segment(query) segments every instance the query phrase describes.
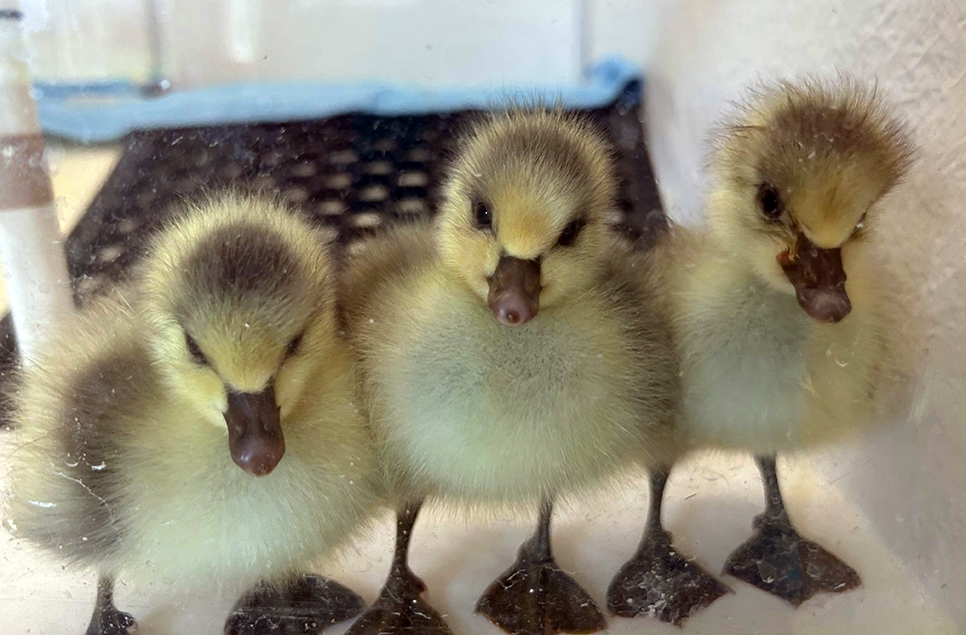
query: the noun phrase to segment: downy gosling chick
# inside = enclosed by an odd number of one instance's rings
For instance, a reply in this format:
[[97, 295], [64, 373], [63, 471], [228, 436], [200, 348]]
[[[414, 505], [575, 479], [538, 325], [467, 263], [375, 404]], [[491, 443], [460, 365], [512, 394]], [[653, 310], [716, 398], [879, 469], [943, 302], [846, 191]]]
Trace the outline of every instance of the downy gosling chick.
[[192, 594], [220, 586], [254, 589], [237, 605], [226, 626], [227, 633], [261, 633], [269, 626], [309, 633], [362, 612], [365, 604], [353, 592], [325, 578], [298, 573], [309, 560], [335, 547], [364, 521], [376, 498], [375, 462], [369, 433], [354, 403], [356, 386], [349, 355], [336, 334], [335, 291], [328, 256], [311, 226], [274, 202], [227, 194], [191, 209], [156, 238], [142, 267], [127, 286], [81, 310], [48, 355], [26, 370], [15, 398], [20, 446], [13, 456], [11, 510], [17, 535], [77, 565], [95, 567], [99, 574], [97, 602], [87, 635], [124, 635], [137, 624], [132, 616], [117, 609], [112, 599], [115, 575], [138, 583], [158, 579]]
[[803, 449], [839, 437], [870, 417], [877, 391], [886, 383], [892, 364], [888, 336], [890, 295], [896, 290], [873, 247], [878, 201], [900, 180], [910, 164], [911, 146], [900, 123], [856, 83], [844, 80], [837, 83], [780, 83], [762, 90], [724, 130], [712, 159], [712, 189], [707, 208], [707, 229], [675, 228], [658, 247], [657, 255], [671, 309], [682, 370], [683, 433], [696, 446], [738, 449], [754, 453], [766, 490], [766, 510], [755, 520], [755, 536], [728, 557], [725, 572], [798, 605], [819, 592], [841, 592], [860, 585], [859, 574], [831, 553], [799, 535], [790, 522], [780, 494], [776, 469], [776, 453]]
[[561, 112], [540, 109], [496, 114], [476, 127], [463, 142], [450, 173], [435, 227], [402, 228], [368, 245], [349, 265], [344, 303], [351, 334], [359, 352], [375, 430], [395, 491], [399, 512], [394, 560], [388, 581], [377, 603], [349, 631], [354, 635], [384, 633], [449, 633], [440, 615], [418, 596], [424, 587], [407, 565], [408, 542], [421, 504], [428, 497], [477, 504], [520, 504], [540, 508], [538, 530], [521, 548], [517, 562], [483, 594], [476, 609], [508, 632], [526, 634], [593, 632], [605, 627], [604, 616], [590, 596], [556, 565], [550, 549], [550, 523], [554, 497], [599, 483], [640, 456], [639, 448], [650, 447], [655, 461], [665, 460], [677, 384], [670, 337], [613, 244], [605, 217], [614, 207], [616, 180], [606, 146], [587, 123]]

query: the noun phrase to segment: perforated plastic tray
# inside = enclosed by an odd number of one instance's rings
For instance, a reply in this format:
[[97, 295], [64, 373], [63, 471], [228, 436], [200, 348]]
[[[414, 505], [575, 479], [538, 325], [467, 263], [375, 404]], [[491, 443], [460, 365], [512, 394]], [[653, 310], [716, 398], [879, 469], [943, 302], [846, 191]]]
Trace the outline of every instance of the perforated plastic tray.
[[[120, 161], [66, 241], [68, 266], [77, 304], [122, 280], [131, 264], [140, 258], [147, 240], [163, 223], [174, 202], [230, 186], [275, 193], [302, 210], [317, 224], [330, 228], [336, 244], [342, 247], [387, 225], [435, 214], [439, 189], [456, 138], [474, 112], [466, 111], [444, 115], [388, 117], [354, 114], [314, 121], [137, 131], [125, 137]], [[616, 155], [621, 183], [616, 228], [645, 249], [665, 222], [644, 139], [640, 83], [631, 81], [612, 105], [586, 112], [609, 137]], [[0, 390], [19, 361], [9, 315], [0, 324]], [[0, 403], [0, 424], [5, 419], [6, 403]]]

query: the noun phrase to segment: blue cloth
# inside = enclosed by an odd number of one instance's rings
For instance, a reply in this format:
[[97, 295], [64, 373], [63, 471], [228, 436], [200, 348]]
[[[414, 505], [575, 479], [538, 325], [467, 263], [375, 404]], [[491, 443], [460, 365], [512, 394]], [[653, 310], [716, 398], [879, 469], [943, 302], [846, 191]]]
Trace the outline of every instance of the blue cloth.
[[535, 98], [563, 103], [565, 107], [577, 109], [600, 107], [612, 103], [629, 86], [640, 86], [640, 74], [635, 66], [621, 58], [607, 58], [594, 67], [585, 83], [569, 86], [506, 87], [499, 89], [432, 89], [371, 83], [347, 84], [321, 84], [290, 82], [242, 83], [172, 92], [155, 98], [143, 96], [133, 83], [109, 82], [91, 85], [35, 84], [35, 89], [41, 126], [46, 133], [82, 142], [104, 142], [116, 140], [132, 130], [244, 123], [310, 120], [353, 112], [383, 115], [413, 115], [497, 107], [510, 100], [531, 101]]

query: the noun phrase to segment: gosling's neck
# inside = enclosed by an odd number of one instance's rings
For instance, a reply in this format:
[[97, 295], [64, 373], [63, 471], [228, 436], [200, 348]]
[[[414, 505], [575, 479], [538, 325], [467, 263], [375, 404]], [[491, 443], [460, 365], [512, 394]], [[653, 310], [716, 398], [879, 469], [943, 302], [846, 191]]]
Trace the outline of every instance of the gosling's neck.
[[760, 306], [763, 312], [772, 312], [777, 311], [795, 316], [801, 311], [792, 292], [777, 288], [756, 267], [749, 256], [733, 248], [731, 244], [713, 231], [707, 231], [702, 247], [692, 252], [691, 270], [699, 277], [684, 285], [689, 286], [697, 284], [697, 289], [716, 290], [717, 301], [736, 307], [742, 306], [744, 311], [753, 311], [753, 307]]

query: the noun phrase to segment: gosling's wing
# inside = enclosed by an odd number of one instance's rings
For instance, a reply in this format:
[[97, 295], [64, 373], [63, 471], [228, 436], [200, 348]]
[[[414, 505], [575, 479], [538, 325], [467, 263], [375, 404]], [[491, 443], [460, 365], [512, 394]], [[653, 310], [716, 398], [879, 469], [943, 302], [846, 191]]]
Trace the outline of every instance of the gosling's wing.
[[342, 316], [349, 330], [369, 312], [377, 310], [378, 297], [384, 296], [383, 290], [393, 285], [400, 284], [417, 270], [431, 263], [435, 255], [435, 245], [432, 226], [429, 222], [414, 225], [398, 226], [387, 233], [360, 243], [348, 260], [339, 285], [339, 304]]
[[15, 534], [55, 552], [69, 560], [87, 564], [102, 562], [125, 540], [125, 518], [120, 486], [123, 480], [124, 451], [133, 422], [146, 416], [159, 400], [159, 384], [146, 349], [139, 343], [131, 308], [117, 297], [98, 301], [73, 320], [63, 336], [39, 362], [23, 372], [13, 398], [17, 443], [11, 457], [12, 498], [8, 501], [16, 529]]
[[660, 292], [660, 273], [652, 253], [634, 252], [615, 248], [610, 251], [608, 266], [601, 284], [603, 295], [618, 313], [624, 330], [624, 338], [637, 360], [637, 398], [652, 421], [647, 423], [665, 428], [672, 424], [679, 398], [679, 383], [678, 362], [670, 325], [668, 312]]

